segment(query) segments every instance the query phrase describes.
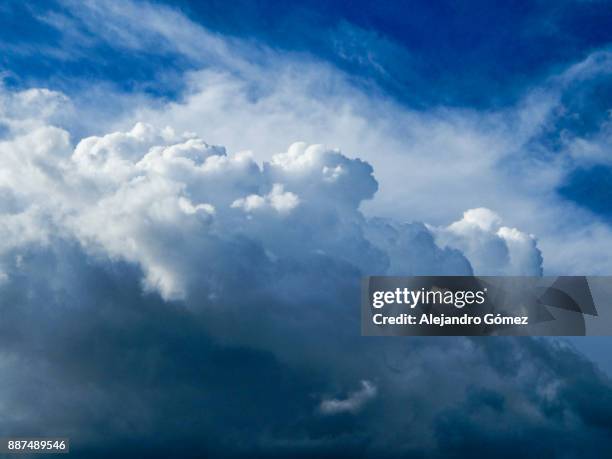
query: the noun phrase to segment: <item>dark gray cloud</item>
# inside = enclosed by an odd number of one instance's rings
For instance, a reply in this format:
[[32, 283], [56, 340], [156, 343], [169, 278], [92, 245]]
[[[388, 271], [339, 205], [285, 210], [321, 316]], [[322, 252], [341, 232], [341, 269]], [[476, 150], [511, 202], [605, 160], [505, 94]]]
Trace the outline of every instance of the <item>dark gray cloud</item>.
[[[128, 263], [92, 259], [75, 243], [56, 241], [48, 250], [36, 249], [22, 255], [9, 270], [12, 279], [0, 287], [2, 317], [0, 336], [3, 391], [0, 401], [2, 435], [59, 435], [72, 437], [74, 457], [370, 457], [573, 457], [600, 457], [612, 449], [612, 383], [593, 364], [559, 341], [528, 338], [423, 338], [409, 339], [361, 337], [353, 309], [357, 307], [358, 273], [345, 264], [293, 262], [294, 276], [314, 287], [310, 293], [288, 301], [257, 292], [259, 279], [244, 278], [236, 303], [217, 304], [196, 295], [187, 301], [165, 301], [156, 293], [142, 293], [140, 270]], [[359, 394], [365, 379], [377, 393], [355, 409], [323, 413], [320, 408], [322, 400], [346, 400]]]

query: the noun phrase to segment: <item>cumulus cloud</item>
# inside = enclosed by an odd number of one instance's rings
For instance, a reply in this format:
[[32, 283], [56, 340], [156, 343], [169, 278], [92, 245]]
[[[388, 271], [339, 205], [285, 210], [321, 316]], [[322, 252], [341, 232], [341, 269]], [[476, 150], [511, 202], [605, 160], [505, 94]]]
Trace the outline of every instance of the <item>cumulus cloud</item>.
[[[93, 251], [100, 250], [107, 255], [138, 263], [146, 273], [145, 286], [158, 290], [167, 298], [185, 298], [189, 283], [217, 275], [210, 263], [210, 245], [222, 247], [240, 236], [260, 245], [272, 257], [294, 257], [311, 252], [327, 252], [334, 256], [340, 252], [346, 261], [365, 267], [372, 257], [377, 265], [385, 264], [385, 256], [369, 243], [361, 233], [365, 220], [357, 209], [361, 201], [371, 197], [376, 187], [371, 166], [320, 146], [293, 145], [287, 153], [277, 155], [260, 167], [246, 151], [228, 155], [222, 147], [212, 147], [197, 138], [179, 138], [169, 131], [156, 132], [151, 126], [139, 124], [127, 133], [118, 132], [101, 137], [83, 139], [76, 147], [68, 167], [75, 186], [89, 187], [89, 196], [66, 216], [66, 225], [82, 243]], [[351, 244], [362, 244], [364, 253], [350, 251]], [[329, 169], [345, 170], [330, 181]], [[113, 221], [113, 225], [102, 230], [104, 223]]]
[[[51, 90], [0, 91], [0, 294], [2, 310], [0, 367], [5, 385], [0, 401], [0, 431], [16, 435], [31, 432], [72, 437], [74, 455], [84, 457], [135, 457], [327, 456], [473, 456], [475, 451], [529, 457], [595, 455], [610, 449], [610, 381], [596, 366], [557, 341], [528, 339], [415, 339], [410, 342], [362, 339], [358, 332], [359, 277], [368, 274], [539, 274], [542, 268], [541, 247], [552, 270], [602, 271], [611, 265], [603, 250], [612, 240], [609, 226], [571, 207], [575, 220], [559, 226], [569, 208], [553, 194], [565, 171], [567, 154], [553, 161], [539, 136], [555, 119], [563, 88], [538, 88], [515, 107], [485, 114], [460, 109], [411, 110], [361, 90], [344, 75], [321, 62], [301, 61], [210, 34], [170, 7], [118, 1], [102, 8], [94, 3], [67, 3], [71, 14], [46, 18], [49, 24], [79, 33], [69, 43], [90, 46], [98, 39], [127, 52], [153, 49], [184, 55], [203, 68], [184, 75], [187, 91], [178, 101], [162, 102], [87, 86], [87, 93], [69, 97]], [[566, 75], [566, 84], [602, 70], [590, 60]], [[110, 97], [124, 111], [102, 120], [98, 112]], [[463, 209], [469, 209], [459, 221], [449, 224]], [[525, 157], [525, 149], [542, 154]], [[75, 135], [86, 125], [87, 136]]]
[[[172, 57], [185, 64], [185, 73], [156, 76], [183, 89], [178, 97], [168, 101], [140, 92], [125, 93], [102, 83], [87, 82], [85, 91], [70, 88], [79, 114], [63, 127], [80, 139], [81, 133], [128, 132], [138, 120], [160, 127], [171, 125], [179, 132], [189, 131], [232, 152], [250, 149], [258, 162], [266, 161], [299, 138], [355, 152], [375, 168], [380, 187], [374, 198], [360, 205], [366, 216], [382, 216], [402, 221], [425, 221], [440, 227], [455, 219], [460, 211], [483, 206], [503, 213], [505, 224], [539, 236], [547, 274], [608, 274], [611, 262], [599, 254], [612, 242], [612, 232], [607, 222], [584, 206], [569, 202], [558, 192], [578, 164], [608, 163], [605, 154], [609, 106], [597, 95], [609, 84], [610, 50], [596, 50], [584, 59], [534, 83], [514, 105], [485, 111], [444, 106], [415, 110], [391, 100], [379, 91], [364, 90], [372, 81], [363, 81], [311, 56], [284, 53], [232, 37], [212, 33], [175, 8], [146, 2], [109, 2], [104, 8], [93, 2], [63, 2], [59, 11], [41, 15], [40, 19], [62, 36], [62, 44], [75, 56], [86, 54], [98, 44], [128, 55], [145, 52], [155, 56]], [[328, 169], [330, 179], [342, 171]]]
[[542, 275], [542, 256], [534, 236], [524, 233], [517, 229], [502, 226], [502, 220], [497, 214], [486, 208], [476, 208], [464, 212], [463, 218], [445, 227], [432, 229], [440, 245], [452, 247], [461, 250], [471, 262], [472, 266], [477, 273], [491, 275], [509, 275], [538, 276]]
[[[543, 352], [560, 353], [548, 343], [507, 341], [506, 346], [487, 345], [464, 338], [429, 342], [418, 339], [408, 348], [390, 340], [363, 340], [358, 333], [359, 277], [368, 274], [468, 274], [483, 271], [536, 273], [539, 253], [534, 238], [505, 226], [491, 210], [469, 210], [461, 221], [442, 227], [365, 216], [360, 208], [379, 188], [371, 164], [323, 146], [298, 143], [260, 163], [248, 152], [229, 152], [194, 135], [140, 123], [130, 129], [72, 142], [67, 132], [44, 121], [33, 131], [12, 130], [0, 144], [1, 234], [2, 238], [0, 296], [9, 300], [3, 304], [2, 347], [0, 365], [8, 386], [0, 402], [1, 430], [16, 434], [25, 430], [72, 437], [75, 451], [87, 457], [115, 452], [127, 437], [151, 447], [129, 447], [126, 454], [167, 455], [167, 445], [180, 441], [191, 448], [184, 455], [241, 456], [256, 453], [316, 456], [355, 452], [367, 445], [369, 455], [422, 453], [435, 454], [469, 449], [470, 444], [449, 443], [442, 433], [450, 419], [468, 430], [474, 418], [498, 409], [508, 421], [525, 426], [524, 436], [543, 431], [551, 438], [564, 422], [548, 412], [549, 403], [592, 425], [600, 415], [586, 409], [564, 380], [575, 370], [531, 363]], [[597, 391], [604, 394], [609, 382], [573, 353], [565, 351]], [[605, 444], [605, 438], [589, 427], [584, 430], [594, 444]], [[210, 440], [200, 443], [201, 434], [181, 425], [199, 425]], [[506, 255], [497, 265], [486, 257], [489, 250]], [[404, 425], [414, 412], [416, 427], [407, 437]], [[452, 402], [470, 406], [465, 416], [452, 409]], [[512, 385], [507, 382], [508, 375], [521, 375]], [[436, 397], [423, 396], [435, 385]], [[508, 441], [499, 431], [486, 432]], [[153, 434], [167, 432], [156, 441]]]
[[[14, 210], [3, 216], [5, 251], [26, 248], [28, 243], [43, 243], [55, 238], [78, 241], [90, 255], [136, 263], [144, 272], [143, 284], [146, 290], [160, 292], [165, 299], [186, 299], [191, 288], [204, 288], [214, 298], [231, 268], [217, 268], [211, 257], [226, 250], [242, 256], [236, 244], [250, 244], [265, 253], [265, 265], [273, 272], [279, 271], [279, 260], [299, 260], [313, 256], [331, 257], [355, 267], [362, 273], [430, 274], [443, 272], [451, 274], [471, 273], [470, 252], [467, 260], [459, 250], [439, 247], [426, 226], [366, 218], [359, 208], [363, 202], [372, 198], [378, 187], [371, 165], [361, 160], [348, 158], [338, 150], [302, 142], [292, 144], [286, 152], [271, 156], [270, 160], [259, 164], [248, 151], [229, 153], [223, 147], [211, 145], [191, 133], [179, 134], [169, 127], [161, 129], [139, 122], [128, 131], [83, 138], [73, 148], [66, 130], [46, 124], [44, 116], [36, 129], [24, 132], [17, 128], [11, 130], [11, 137], [0, 144], [4, 174], [0, 183], [5, 191], [3, 205]], [[520, 259], [518, 247], [508, 265], [519, 271], [529, 252]], [[506, 233], [500, 228], [501, 238], [519, 246], [522, 233]], [[481, 237], [480, 233], [463, 232], [464, 240]], [[13, 95], [11, 99], [29, 104], [30, 98]], [[51, 104], [66, 97], [53, 94]]]
[[260, 210], [270, 208], [279, 213], [284, 214], [288, 213], [299, 204], [299, 198], [293, 193], [284, 191], [283, 185], [279, 184], [274, 184], [270, 193], [262, 197], [256, 194], [247, 196], [246, 198], [239, 198], [232, 203], [231, 207], [236, 208], [241, 208], [247, 212], [251, 212]]
[[[140, 93], [125, 93], [109, 86], [87, 82], [86, 91], [74, 90], [72, 95], [80, 115], [61, 126], [81, 139], [80, 133], [129, 132], [136, 122], [143, 121], [159, 128], [170, 125], [179, 132], [190, 131], [211, 143], [224, 145], [231, 152], [251, 150], [256, 162], [268, 161], [299, 138], [310, 144], [317, 142], [357, 154], [375, 168], [379, 188], [374, 198], [361, 203], [360, 209], [369, 217], [380, 216], [401, 221], [424, 221], [442, 227], [466, 209], [485, 207], [503, 213], [505, 224], [539, 236], [547, 274], [608, 274], [611, 262], [599, 254], [612, 242], [612, 231], [605, 220], [582, 206], [567, 201], [558, 191], [578, 163], [605, 162], [608, 117], [603, 103], [586, 104], [582, 101], [598, 101], [597, 87], [605, 86], [610, 70], [610, 50], [595, 51], [580, 62], [534, 84], [514, 106], [484, 111], [441, 106], [418, 111], [401, 105], [377, 91], [363, 91], [370, 81], [360, 81], [311, 56], [295, 55], [212, 33], [174, 8], [142, 2], [109, 2], [105, 9], [92, 2], [64, 2], [62, 11], [41, 18], [50, 26], [56, 28], [73, 54], [86, 53], [90, 46], [101, 43], [119, 52], [132, 53], [154, 49], [156, 55], [171, 56], [189, 63], [185, 74], [172, 76], [173, 83], [184, 89], [178, 98], [168, 101]], [[343, 172], [341, 166], [327, 169], [329, 181]], [[565, 251], [556, 249], [562, 243]]]

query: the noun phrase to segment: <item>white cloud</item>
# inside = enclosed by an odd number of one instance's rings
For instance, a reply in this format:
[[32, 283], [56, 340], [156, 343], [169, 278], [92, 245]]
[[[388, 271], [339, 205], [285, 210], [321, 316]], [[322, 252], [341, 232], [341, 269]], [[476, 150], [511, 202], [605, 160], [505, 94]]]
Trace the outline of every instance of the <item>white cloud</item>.
[[[20, 117], [3, 115], [14, 137], [0, 146], [6, 150], [53, 151], [49, 164], [27, 165], [21, 157], [7, 165], [3, 180], [13, 201], [21, 194], [21, 205], [27, 206], [25, 195], [48, 198], [40, 219], [78, 238], [90, 248], [146, 266], [148, 287], [164, 291], [167, 297], [182, 297], [194, 272], [193, 257], [167, 257], [160, 242], [169, 235], [160, 229], [179, 225], [186, 241], [194, 234], [230, 238], [239, 232], [262, 245], [271, 254], [287, 253], [297, 257], [309, 252], [332, 254], [364, 271], [404, 273], [481, 273], [538, 273], [541, 265], [535, 240], [527, 234], [538, 234], [548, 273], [602, 273], [611, 265], [599, 249], [585, 250], [588, 234], [598, 235], [592, 242], [602, 248], [612, 241], [610, 230], [595, 217], [560, 200], [554, 193], [566, 170], [565, 157], [540, 159], [526, 152], [556, 111], [564, 85], [603, 71], [599, 60], [589, 59], [567, 71], [559, 81], [547, 82], [527, 94], [515, 107], [483, 113], [471, 110], [437, 108], [417, 112], [357, 88], [342, 72], [313, 59], [279, 53], [215, 35], [168, 7], [144, 4], [144, 9], [124, 1], [103, 10], [94, 4], [68, 3], [72, 18], [90, 35], [119, 48], [139, 49], [160, 43], [160, 51], [184, 54], [203, 68], [184, 75], [187, 88], [180, 100], [166, 103], [120, 94], [114, 96], [133, 104], [112, 122], [87, 109], [98, 102], [96, 87], [88, 89], [89, 106], [78, 93], [73, 103], [62, 94], [41, 90], [14, 94], [2, 90], [4, 100], [18, 101]], [[488, 231], [468, 220], [443, 232], [451, 241], [441, 240], [442, 228], [463, 210], [485, 207], [501, 212], [507, 225]], [[74, 123], [99, 127], [114, 124], [113, 134], [92, 136], [78, 142], [73, 155], [67, 132]], [[437, 246], [427, 228], [403, 221], [429, 221], [444, 249]], [[368, 161], [352, 160], [335, 150], [311, 142], [323, 142]], [[32, 123], [48, 131], [37, 131], [48, 140], [36, 139], [31, 149]], [[69, 113], [76, 104], [80, 120], [57, 114], [59, 106]], [[122, 25], [120, 34], [110, 33], [103, 25], [111, 21]], [[568, 254], [583, 251], [584, 263], [557, 250], [562, 245]], [[369, 223], [368, 216], [387, 216], [385, 223]], [[43, 99], [52, 109], [28, 109]], [[36, 110], [44, 114], [41, 119], [29, 118]], [[206, 46], [193, 46], [197, 35]], [[458, 248], [473, 262], [471, 268], [461, 253]], [[379, 185], [371, 177], [373, 165]], [[19, 131], [24, 118], [30, 124]], [[308, 140], [294, 145], [295, 138]]]
[[278, 183], [273, 185], [272, 190], [263, 197], [256, 194], [249, 195], [245, 198], [240, 198], [234, 201], [231, 205], [232, 208], [241, 208], [247, 212], [259, 211], [270, 208], [281, 214], [286, 214], [299, 205], [299, 197], [293, 193], [284, 191], [283, 185]]
[[441, 245], [459, 249], [467, 257], [476, 273], [484, 275], [528, 275], [537, 276], [542, 275], [542, 257], [534, 236], [522, 232], [517, 229], [502, 226], [502, 220], [497, 214], [486, 208], [476, 208], [464, 212], [462, 219], [442, 228], [431, 228], [436, 237], [436, 241]]
[[349, 393], [347, 397], [343, 399], [323, 399], [318, 407], [322, 414], [329, 415], [333, 415], [343, 413], [356, 413], [377, 396], [378, 391], [376, 386], [372, 382], [365, 380], [360, 382], [361, 387], [359, 390]]
[[[49, 125], [44, 115], [29, 132], [15, 126], [5, 141], [0, 142], [2, 172], [0, 176], [1, 204], [5, 212], [0, 218], [0, 232], [4, 239], [3, 254], [11, 257], [29, 248], [51, 244], [58, 240], [77, 241], [90, 256], [133, 263], [142, 268], [144, 289], [159, 292], [165, 299], [186, 299], [192, 289], [204, 289], [211, 298], [224, 298], [219, 293], [228, 279], [237, 274], [237, 267], [248, 261], [254, 246], [267, 254], [269, 266], [251, 266], [249, 270], [277, 270], [287, 260], [301, 265], [317, 254], [351, 266], [363, 273], [400, 272], [406, 274], [446, 270], [453, 273], [471, 273], [470, 265], [461, 254], [438, 248], [426, 228], [370, 221], [359, 210], [361, 203], [372, 198], [377, 189], [372, 167], [364, 161], [348, 158], [339, 151], [300, 142], [292, 144], [286, 152], [275, 155], [260, 165], [248, 151], [227, 154], [224, 147], [210, 145], [191, 133], [179, 134], [171, 128], [160, 129], [144, 123], [136, 123], [131, 129], [82, 139], [74, 147], [66, 130]], [[13, 115], [5, 110], [1, 115], [10, 121]], [[13, 101], [24, 99], [18, 94], [12, 94]], [[49, 103], [66, 98], [58, 94]], [[217, 257], [223, 257], [226, 263], [220, 265]]]
[[[473, 269], [460, 251], [439, 248], [426, 226], [367, 219], [360, 210], [361, 203], [372, 198], [378, 187], [370, 164], [325, 147], [298, 142], [259, 165], [248, 151], [227, 154], [224, 147], [210, 145], [191, 133], [179, 134], [171, 128], [160, 129], [144, 123], [136, 123], [131, 129], [82, 139], [73, 147], [65, 130], [45, 124], [43, 118], [36, 129], [24, 133], [18, 128], [11, 131], [10, 139], [0, 143], [2, 172], [0, 182], [4, 190], [2, 205], [9, 211], [1, 217], [0, 225], [7, 254], [58, 239], [75, 240], [92, 256], [137, 264], [142, 270], [145, 290], [158, 291], [165, 299], [186, 299], [192, 289], [204, 289], [211, 298], [221, 298], [220, 290], [235, 268], [249, 259], [250, 248], [239, 245], [247, 241], [267, 254], [269, 266], [254, 266], [248, 270], [264, 269], [277, 270], [281, 259], [304, 265], [315, 253], [352, 266], [363, 274], [469, 274]], [[225, 257], [226, 264], [220, 265], [216, 259]]]

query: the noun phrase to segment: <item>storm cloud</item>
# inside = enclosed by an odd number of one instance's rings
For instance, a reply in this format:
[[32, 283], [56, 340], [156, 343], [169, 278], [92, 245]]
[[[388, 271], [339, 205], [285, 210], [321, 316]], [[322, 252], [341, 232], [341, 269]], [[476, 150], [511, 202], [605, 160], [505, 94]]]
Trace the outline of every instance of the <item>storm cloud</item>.
[[[595, 451], [610, 447], [610, 381], [591, 363], [559, 341], [532, 339], [378, 339], [359, 336], [359, 278], [368, 274], [468, 274], [492, 268], [501, 273], [541, 272], [541, 256], [533, 237], [503, 226], [498, 216], [486, 209], [473, 210], [445, 228], [364, 217], [359, 204], [373, 196], [378, 186], [371, 165], [324, 146], [297, 143], [260, 165], [247, 153], [230, 153], [195, 136], [138, 123], [132, 130], [71, 141], [69, 133], [52, 122], [69, 99], [62, 94], [32, 89], [28, 94], [4, 92], [13, 109], [2, 114], [9, 129], [1, 143], [2, 239], [0, 296], [3, 313], [0, 362], [4, 390], [0, 399], [0, 429], [4, 435], [60, 435], [72, 438], [72, 454], [77, 457], [257, 456], [318, 457], [465, 456], [482, 449], [516, 451], [528, 457], [569, 457], [587, 445]], [[26, 109], [34, 103], [53, 107], [36, 117]], [[488, 252], [502, 253], [494, 267], [486, 264]]]

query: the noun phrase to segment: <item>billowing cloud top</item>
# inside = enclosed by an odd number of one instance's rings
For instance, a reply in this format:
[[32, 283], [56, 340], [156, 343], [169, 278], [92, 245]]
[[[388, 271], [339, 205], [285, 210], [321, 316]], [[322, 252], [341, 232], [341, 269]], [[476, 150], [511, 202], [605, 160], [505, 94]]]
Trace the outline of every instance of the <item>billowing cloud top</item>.
[[[214, 298], [232, 266], [239, 266], [259, 250], [257, 270], [276, 272], [285, 260], [298, 264], [313, 257], [327, 257], [352, 265], [363, 274], [394, 272], [400, 274], [471, 273], [470, 260], [478, 273], [540, 274], [542, 261], [534, 239], [515, 229], [500, 227], [497, 217], [485, 209], [469, 210], [461, 221], [433, 232], [446, 248], [440, 248], [426, 226], [366, 219], [358, 208], [363, 201], [372, 198], [377, 188], [371, 165], [320, 145], [292, 144], [286, 153], [276, 154], [260, 166], [248, 151], [228, 154], [223, 147], [211, 146], [193, 134], [176, 134], [171, 128], [159, 129], [139, 122], [129, 131], [84, 138], [73, 148], [67, 132], [46, 122], [56, 114], [58, 104], [69, 104], [65, 96], [40, 89], [7, 95], [12, 109], [3, 115], [12, 132], [1, 144], [3, 171], [3, 207], [14, 209], [3, 215], [4, 251], [22, 250], [29, 244], [42, 244], [58, 238], [78, 241], [88, 254], [135, 263], [143, 270], [145, 290], [157, 291], [166, 299], [186, 299], [191, 288], [206, 288]], [[30, 112], [32, 106], [45, 116], [37, 118]]]

